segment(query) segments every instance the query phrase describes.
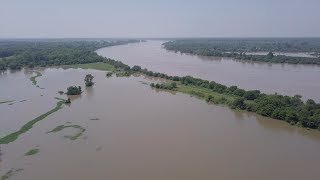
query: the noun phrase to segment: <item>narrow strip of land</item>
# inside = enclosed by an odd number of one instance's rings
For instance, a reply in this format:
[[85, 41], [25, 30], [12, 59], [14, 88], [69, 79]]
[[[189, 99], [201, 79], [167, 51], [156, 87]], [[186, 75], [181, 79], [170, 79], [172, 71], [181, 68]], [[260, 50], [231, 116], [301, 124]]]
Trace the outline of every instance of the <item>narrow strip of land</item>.
[[[219, 104], [223, 104], [231, 108], [244, 110], [275, 119], [282, 120], [294, 125], [307, 128], [318, 129], [320, 130], [320, 104], [310, 99], [305, 102], [302, 101], [300, 95], [293, 96], [293, 97], [276, 94], [266, 94], [262, 93], [258, 90], [247, 90], [241, 89], [236, 86], [231, 86], [229, 87], [215, 82], [189, 76], [180, 77], [178, 76], [170, 76], [163, 73], [153, 72], [146, 69], [143, 69], [139, 66], [130, 67], [120, 61], [116, 61], [111, 59], [105, 58], [101, 66], [106, 66], [113, 65], [113, 72], [122, 76], [129, 76], [135, 74], [150, 77], [155, 77], [165, 83], [159, 84], [150, 84], [154, 88], [175, 91], [191, 95], [205, 100], [210, 103]], [[95, 69], [93, 65], [87, 64], [85, 66]]]
[[29, 130], [33, 127], [33, 125], [40, 121], [44, 119], [51, 114], [57, 111], [61, 108], [65, 101], [58, 99], [61, 100], [57, 102], [55, 107], [49, 111], [43, 114], [28, 122], [24, 125], [17, 131], [12, 133], [5, 136], [0, 139], [0, 144], [8, 144], [16, 140], [21, 135]]
[[4, 101], [0, 101], [0, 104], [2, 104], [14, 102], [14, 100], [8, 100]]
[[39, 72], [37, 71], [34, 72], [37, 74], [31, 77], [30, 78], [31, 81], [33, 85], [37, 85], [37, 80], [35, 79], [39, 77], [43, 75]]

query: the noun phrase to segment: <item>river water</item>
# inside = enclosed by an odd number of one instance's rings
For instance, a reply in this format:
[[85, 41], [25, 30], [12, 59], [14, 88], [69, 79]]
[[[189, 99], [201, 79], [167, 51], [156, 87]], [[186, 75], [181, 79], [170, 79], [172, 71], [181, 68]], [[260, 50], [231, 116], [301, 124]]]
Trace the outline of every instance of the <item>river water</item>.
[[265, 63], [258, 63], [239, 61], [230, 58], [208, 57], [177, 53], [165, 50], [162, 46], [163, 41], [148, 41], [146, 42], [103, 48], [96, 52], [100, 55], [122, 61], [126, 64], [132, 65], [139, 65], [153, 71], [162, 72], [172, 75], [190, 75], [213, 81], [230, 86], [233, 85], [246, 89], [257, 89], [267, 93], [276, 93], [293, 96], [297, 94], [302, 95], [304, 100], [311, 98], [319, 102], [320, 102], [320, 66], [308, 65], [271, 64]]
[[[55, 97], [66, 98], [66, 96], [57, 94], [58, 90], [64, 90], [71, 85], [82, 85], [84, 93], [80, 96], [72, 97], [72, 104], [63, 108], [34, 125], [28, 132], [22, 135], [15, 141], [7, 145], [0, 145], [1, 152], [0, 159], [0, 176], [12, 168], [23, 169], [9, 179], [18, 180], [36, 180], [40, 179], [53, 180], [59, 179], [78, 180], [95, 179], [124, 180], [128, 179], [151, 180], [184, 180], [241, 179], [245, 180], [268, 179], [318, 179], [318, 164], [320, 160], [320, 132], [298, 128], [283, 122], [241, 111], [236, 111], [222, 106], [210, 105], [203, 101], [187, 95], [154, 90], [145, 84], [154, 81], [143, 77], [116, 78], [116, 77], [106, 78], [105, 72], [92, 70], [69, 69], [65, 70], [51, 68], [41, 70], [43, 76], [37, 78], [39, 87], [33, 86], [30, 79], [32, 72], [25, 70], [14, 72], [5, 72], [0, 75], [0, 84], [6, 84], [0, 88], [0, 100], [16, 100], [11, 104], [0, 104], [0, 131], [2, 136], [19, 129], [25, 123], [53, 108], [56, 102]], [[74, 129], [66, 129], [61, 132], [46, 134], [57, 125], [79, 125], [87, 129], [78, 140], [70, 140], [63, 137], [74, 133]], [[88, 73], [93, 73], [95, 84], [93, 88], [84, 88], [84, 76]], [[26, 152], [34, 147], [40, 150], [38, 154], [31, 156], [23, 156]]]

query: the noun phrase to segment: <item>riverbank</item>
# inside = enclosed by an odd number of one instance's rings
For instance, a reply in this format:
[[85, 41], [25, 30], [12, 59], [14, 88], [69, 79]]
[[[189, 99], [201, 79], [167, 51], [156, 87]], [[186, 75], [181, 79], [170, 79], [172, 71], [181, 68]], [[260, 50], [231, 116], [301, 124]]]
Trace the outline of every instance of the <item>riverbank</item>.
[[[189, 53], [195, 55], [207, 56], [222, 57], [227, 57], [234, 58], [241, 61], [264, 62], [277, 63], [300, 64], [307, 64], [320, 65], [320, 58], [316, 56], [314, 57], [292, 56], [281, 55], [277, 55], [273, 52], [301, 52], [317, 54], [312, 51], [314, 50], [318, 51], [317, 47], [320, 41], [318, 41], [314, 44], [309, 46], [306, 39], [299, 42], [302, 44], [295, 44], [296, 42], [290, 40], [290, 43], [295, 45], [297, 49], [291, 48], [285, 44], [288, 42], [282, 42], [281, 40], [273, 39], [278, 43], [275, 45], [265, 40], [254, 40], [248, 41], [244, 39], [241, 40], [237, 39], [220, 40], [214, 39], [209, 39], [195, 40], [190, 39], [188, 40], [177, 40], [165, 42], [163, 45], [166, 50], [177, 52], [185, 53]], [[258, 52], [264, 52], [262, 51], [269, 52], [264, 55]], [[257, 53], [246, 53], [251, 51], [253, 51]], [[273, 47], [279, 46], [276, 48]]]
[[[139, 66], [134, 66], [131, 68], [121, 62], [110, 59], [107, 59], [98, 65], [105, 66], [115, 66], [109, 70], [116, 69], [116, 71], [129, 76], [134, 74], [138, 75], [142, 75], [150, 77], [155, 77], [164, 82], [163, 85], [166, 83], [176, 82], [176, 87], [171, 90], [191, 95], [199, 98], [205, 100], [210, 103], [226, 105], [231, 108], [244, 110], [275, 119], [285, 121], [293, 125], [306, 128], [319, 129], [320, 125], [320, 104], [315, 103], [315, 101], [310, 99], [304, 103], [301, 99], [301, 95], [297, 95], [293, 97], [280, 95], [276, 93], [274, 94], [266, 94], [262, 93], [258, 90], [247, 90], [241, 89], [236, 86], [232, 86], [228, 87], [218, 83], [188, 76], [181, 77], [175, 76], [170, 76], [163, 73], [154, 72], [143, 69]], [[95, 64], [91, 65], [89, 64], [81, 65], [81, 66], [88, 67], [95, 69], [104, 69]], [[79, 67], [79, 65], [74, 65], [74, 67]], [[159, 85], [158, 89], [163, 89]]]

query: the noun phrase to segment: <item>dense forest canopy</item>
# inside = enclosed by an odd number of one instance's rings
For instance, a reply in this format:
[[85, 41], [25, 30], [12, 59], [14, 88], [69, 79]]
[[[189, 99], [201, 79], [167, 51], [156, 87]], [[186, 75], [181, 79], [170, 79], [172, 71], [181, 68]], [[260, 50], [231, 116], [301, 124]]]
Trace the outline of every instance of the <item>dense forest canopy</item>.
[[96, 62], [101, 62], [103, 59], [94, 52], [95, 50], [103, 47], [126, 44], [129, 43], [138, 42], [138, 40], [84, 40], [78, 39], [80, 40], [0, 40], [0, 71], [8, 68], [13, 69], [20, 69], [25, 66], [31, 67], [38, 66], [67, 65], [65, 64], [78, 64]]
[[[209, 39], [180, 39], [171, 41], [164, 43], [164, 47], [168, 50], [172, 50], [178, 52], [194, 54], [198, 55], [211, 56], [228, 57], [232, 57], [241, 60], [259, 61], [281, 63], [304, 64], [320, 64], [320, 38], [259, 38], [233, 39], [229, 38], [221, 39], [223, 38], [217, 39], [207, 38]], [[282, 55], [272, 56], [272, 57], [265, 55], [255, 55], [245, 54], [249, 52], [298, 52], [309, 53], [314, 55], [314, 57], [291, 57]]]

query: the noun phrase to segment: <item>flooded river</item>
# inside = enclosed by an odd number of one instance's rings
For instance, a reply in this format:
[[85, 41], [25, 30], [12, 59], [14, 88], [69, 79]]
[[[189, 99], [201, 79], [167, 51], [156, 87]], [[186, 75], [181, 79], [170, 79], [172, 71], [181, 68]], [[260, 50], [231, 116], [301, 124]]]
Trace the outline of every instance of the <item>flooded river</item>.
[[125, 63], [131, 65], [140, 65], [153, 71], [162, 72], [172, 75], [189, 75], [215, 81], [229, 86], [234, 85], [246, 89], [258, 89], [267, 93], [278, 93], [292, 96], [298, 94], [302, 95], [305, 100], [310, 98], [320, 102], [320, 66], [306, 65], [271, 64], [265, 63], [240, 62], [229, 58], [207, 57], [183, 54], [165, 50], [161, 45], [164, 41], [147, 41], [147, 42], [124, 45], [104, 48], [97, 51], [99, 55], [123, 61]]
[[[174, 94], [169, 92], [152, 90], [146, 83], [152, 81], [141, 77], [119, 78], [114, 77], [106, 78], [105, 72], [91, 70], [59, 69], [50, 68], [41, 71], [42, 76], [37, 79], [39, 87], [34, 86], [29, 79], [33, 73], [29, 71], [7, 72], [0, 74], [0, 101], [7, 100], [14, 100], [14, 102], [0, 104], [0, 137], [18, 130], [22, 125], [53, 108], [57, 101], [54, 97], [66, 98], [66, 96], [57, 94], [58, 90], [64, 90], [71, 85], [81, 85], [84, 91], [82, 95], [73, 97], [71, 105], [64, 105], [62, 109], [50, 115], [36, 124], [27, 132], [23, 134], [15, 141], [7, 145], [0, 145], [0, 177], [11, 169], [23, 169], [9, 178], [15, 180], [36, 180], [40, 179], [53, 180], [61, 179], [76, 180], [97, 179], [120, 180], [136, 179], [143, 180], [184, 180], [241, 179], [245, 180], [268, 179], [319, 179], [318, 167], [320, 147], [320, 135], [318, 131], [307, 130], [295, 127], [283, 122], [240, 111], [235, 111], [223, 106], [209, 105], [203, 101], [180, 93]], [[78, 125], [85, 128], [85, 132], [76, 140], [70, 140], [63, 136], [76, 133], [76, 129], [67, 129], [54, 133], [46, 133], [59, 125]], [[84, 76], [88, 73], [93, 74], [96, 83], [93, 88], [84, 88]], [[40, 153], [30, 156], [25, 156], [26, 152], [33, 148], [38, 148]], [[159, 66], [152, 64], [140, 64], [161, 71], [162, 65], [159, 61]], [[220, 63], [210, 60], [200, 62], [210, 64]], [[143, 44], [133, 45], [123, 47], [135, 47], [144, 46]], [[221, 63], [236, 63], [232, 61], [220, 61]], [[185, 72], [180, 69], [176, 69], [180, 74]], [[182, 56], [177, 53], [172, 56]]]

